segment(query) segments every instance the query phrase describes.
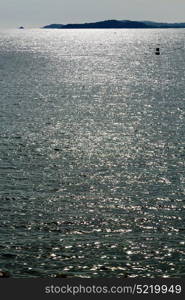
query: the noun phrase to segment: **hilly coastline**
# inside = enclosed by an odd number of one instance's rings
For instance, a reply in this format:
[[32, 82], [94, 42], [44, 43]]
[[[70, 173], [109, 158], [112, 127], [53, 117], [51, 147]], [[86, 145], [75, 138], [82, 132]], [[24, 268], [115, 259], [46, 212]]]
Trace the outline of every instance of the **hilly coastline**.
[[129, 28], [147, 29], [148, 28], [185, 28], [185, 23], [164, 23], [148, 21], [140, 21], [120, 20], [105, 20], [105, 21], [77, 24], [65, 24], [67, 25], [61, 24], [53, 24], [47, 25], [41, 28], [48, 29], [102, 29]]

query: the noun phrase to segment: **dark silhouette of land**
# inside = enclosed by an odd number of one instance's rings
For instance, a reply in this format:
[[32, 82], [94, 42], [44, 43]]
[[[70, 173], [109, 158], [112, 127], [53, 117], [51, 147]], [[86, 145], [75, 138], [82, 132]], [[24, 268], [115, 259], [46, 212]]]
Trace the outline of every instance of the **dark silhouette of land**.
[[103, 21], [89, 23], [75, 24], [65, 24], [67, 25], [59, 24], [52, 24], [44, 26], [43, 28], [48, 29], [102, 29], [129, 28], [136, 28], [140, 29], [144, 28], [185, 28], [185, 23], [164, 23], [148, 21], [140, 21], [120, 20], [107, 20]]

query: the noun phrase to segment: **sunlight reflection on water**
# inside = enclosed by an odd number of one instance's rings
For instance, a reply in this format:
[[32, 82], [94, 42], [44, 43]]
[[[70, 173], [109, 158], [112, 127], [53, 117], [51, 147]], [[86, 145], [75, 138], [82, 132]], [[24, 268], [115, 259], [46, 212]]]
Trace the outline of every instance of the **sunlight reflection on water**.
[[[0, 120], [1, 124], [0, 145], [1, 193], [0, 247], [1, 253], [0, 268], [9, 270], [14, 277], [44, 277], [64, 274], [74, 277], [184, 277], [184, 197], [185, 193], [184, 156], [185, 138], [184, 131], [184, 50], [179, 50], [173, 53], [173, 48], [184, 45], [184, 30], [152, 30], [30, 30], [0, 33], [0, 79], [1, 107]], [[154, 56], [155, 45], [161, 42], [161, 57]]]

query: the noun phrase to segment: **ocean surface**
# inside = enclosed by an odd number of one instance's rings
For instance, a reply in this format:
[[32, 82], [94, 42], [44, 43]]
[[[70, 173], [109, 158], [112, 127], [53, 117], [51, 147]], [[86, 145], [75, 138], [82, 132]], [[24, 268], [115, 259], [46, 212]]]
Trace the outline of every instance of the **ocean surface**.
[[[7, 271], [15, 278], [55, 277], [60, 276], [96, 278], [94, 277], [185, 277], [185, 33], [185, 29], [163, 30], [150, 29], [88, 30], [40, 30], [14, 30], [0, 31], [0, 269]], [[155, 55], [155, 47], [160, 47], [162, 55]]]

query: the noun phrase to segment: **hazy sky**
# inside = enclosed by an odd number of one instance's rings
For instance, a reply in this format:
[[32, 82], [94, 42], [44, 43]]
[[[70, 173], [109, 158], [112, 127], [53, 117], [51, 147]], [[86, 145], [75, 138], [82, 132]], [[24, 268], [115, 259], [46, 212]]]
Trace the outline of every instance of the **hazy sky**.
[[179, 21], [185, 21], [185, 0], [0, 0], [0, 27], [15, 27], [23, 25], [26, 27], [38, 27], [53, 23], [63, 23], [63, 24], [75, 22], [84, 22], [111, 19], [149, 20], [160, 21], [168, 21], [172, 22]]

